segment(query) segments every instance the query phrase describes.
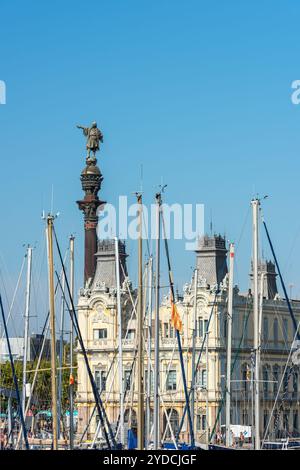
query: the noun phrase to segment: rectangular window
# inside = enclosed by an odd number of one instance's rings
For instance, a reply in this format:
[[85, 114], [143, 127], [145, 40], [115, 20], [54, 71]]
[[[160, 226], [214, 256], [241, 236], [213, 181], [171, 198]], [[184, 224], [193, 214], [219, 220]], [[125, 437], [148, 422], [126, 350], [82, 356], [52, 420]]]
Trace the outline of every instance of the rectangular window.
[[204, 414], [198, 414], [197, 417], [197, 431], [205, 431], [206, 429], [206, 415]]
[[293, 393], [294, 397], [297, 397], [298, 387], [298, 373], [294, 371], [293, 376]]
[[[154, 388], [154, 381], [153, 370], [151, 370], [150, 373], [150, 391], [153, 392]], [[145, 390], [149, 389], [148, 388], [148, 369], [146, 369], [145, 372]]]
[[177, 386], [176, 381], [176, 370], [169, 370], [169, 371], [167, 374], [166, 388], [168, 391], [172, 391], [176, 390]]
[[175, 331], [174, 327], [170, 325], [170, 338], [175, 338]]
[[93, 332], [93, 338], [94, 340], [105, 339], [107, 338], [107, 329], [105, 328], [101, 329], [94, 329]]
[[288, 319], [284, 319], [283, 322], [283, 332], [284, 340], [287, 344], [288, 340]]
[[132, 340], [135, 338], [135, 331], [134, 329], [130, 329], [128, 330], [127, 339]]
[[227, 320], [225, 317], [224, 322], [224, 330], [223, 335], [224, 333], [224, 338], [227, 338]]
[[103, 370], [95, 370], [95, 380], [96, 386], [99, 392], [101, 393], [101, 392], [106, 390], [106, 372]]
[[124, 389], [125, 391], [129, 391], [131, 387], [131, 371], [129, 370], [125, 370], [124, 373]]
[[267, 410], [264, 411], [263, 419], [264, 427], [264, 431], [266, 431], [269, 419], [269, 415]]
[[289, 385], [289, 375], [287, 370], [284, 375], [283, 385], [284, 389], [283, 388], [284, 392], [288, 391]]
[[278, 391], [279, 375], [279, 370], [278, 366], [274, 366], [273, 371], [273, 378], [274, 382], [273, 387], [273, 391], [274, 395], [276, 395]]
[[165, 338], [168, 338], [169, 336], [169, 325], [168, 323], [164, 323], [164, 334]]
[[198, 320], [198, 337], [203, 337], [203, 321], [201, 317], [199, 317]]
[[206, 388], [207, 386], [207, 373], [206, 369], [202, 369], [204, 370], [201, 370], [200, 377], [200, 387], [202, 388]]
[[205, 334], [207, 331], [208, 324], [208, 320], [204, 320], [203, 330], [203, 334]]
[[289, 411], [285, 411], [287, 412], [284, 412], [283, 416], [283, 420], [284, 428], [288, 433], [289, 429]]
[[269, 332], [268, 331], [268, 318], [266, 317], [264, 317], [263, 322], [263, 338], [265, 343], [269, 342], [268, 341]]
[[293, 428], [295, 429], [293, 429], [295, 433], [298, 433], [298, 411], [294, 411], [293, 418]]
[[278, 319], [274, 319], [273, 331], [274, 337], [274, 344], [277, 345], [278, 343]]
[[267, 399], [268, 397], [269, 388], [269, 384], [268, 379], [269, 381], [268, 374], [268, 370], [265, 366], [263, 369], [263, 384], [264, 398]]

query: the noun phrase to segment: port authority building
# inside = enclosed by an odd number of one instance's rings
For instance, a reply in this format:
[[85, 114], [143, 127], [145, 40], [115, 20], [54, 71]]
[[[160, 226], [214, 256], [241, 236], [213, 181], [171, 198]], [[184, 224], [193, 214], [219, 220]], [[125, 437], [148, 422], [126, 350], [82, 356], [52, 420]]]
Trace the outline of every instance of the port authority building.
[[[183, 323], [181, 336], [187, 384], [191, 388], [193, 365], [202, 352], [197, 369], [195, 385], [193, 422], [196, 442], [204, 443], [218, 432], [225, 434], [225, 389], [228, 304], [228, 287], [227, 250], [225, 239], [220, 234], [201, 237], [195, 255], [195, 267], [197, 271], [197, 287], [194, 276], [183, 288], [183, 294], [177, 297], [176, 304]], [[85, 253], [84, 284], [80, 292], [77, 309], [80, 329], [93, 375], [111, 425], [117, 427], [120, 410], [120, 386], [119, 382], [117, 292], [115, 240], [98, 240], [96, 234], [97, 220], [97, 209], [102, 202], [98, 198], [98, 192], [101, 188], [102, 176], [97, 165], [87, 165], [81, 176], [82, 186], [86, 197], [77, 203], [84, 214], [85, 226]], [[286, 302], [278, 293], [276, 268], [272, 262], [262, 260], [259, 264], [259, 286], [262, 305], [261, 332], [260, 429], [262, 437], [268, 425], [268, 437], [273, 438], [283, 436], [299, 436], [299, 367], [285, 368], [295, 331]], [[231, 424], [251, 426], [253, 422], [253, 297], [251, 288], [245, 294], [235, 285], [233, 299], [231, 401]], [[160, 314], [160, 437], [163, 442], [173, 439], [180, 425], [186, 403], [181, 373], [176, 335], [170, 322], [171, 314], [171, 299], [167, 296], [161, 299]], [[125, 426], [134, 429], [137, 424], [137, 366], [135, 361], [137, 348], [137, 326], [136, 313], [137, 291], [132, 285], [128, 276], [126, 261], [127, 257], [125, 244], [119, 240], [118, 247], [120, 266], [121, 304], [122, 310], [123, 379], [125, 415]], [[95, 402], [81, 348], [77, 345], [78, 379], [76, 402], [78, 410], [78, 435], [86, 431], [89, 438], [94, 439], [99, 419], [95, 410]], [[149, 331], [154, 330], [154, 311], [149, 315], [146, 304], [144, 328], [144, 377], [146, 424], [151, 432], [153, 426], [154, 332], [149, 337]], [[180, 441], [189, 441], [189, 423], [185, 417], [179, 437]], [[295, 318], [300, 321], [300, 301], [291, 301]], [[145, 267], [144, 280], [145, 287], [149, 284]], [[278, 394], [278, 399], [274, 410], [274, 401]], [[206, 331], [208, 340], [204, 342]]]

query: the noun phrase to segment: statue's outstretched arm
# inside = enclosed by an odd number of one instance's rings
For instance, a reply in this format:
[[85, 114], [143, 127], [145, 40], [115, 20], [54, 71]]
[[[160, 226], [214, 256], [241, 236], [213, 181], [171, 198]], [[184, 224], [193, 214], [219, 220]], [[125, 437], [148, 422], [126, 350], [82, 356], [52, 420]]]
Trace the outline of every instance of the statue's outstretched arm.
[[86, 135], [88, 134], [88, 131], [89, 129], [83, 126], [79, 125], [76, 126], [76, 127], [83, 130], [83, 134]]

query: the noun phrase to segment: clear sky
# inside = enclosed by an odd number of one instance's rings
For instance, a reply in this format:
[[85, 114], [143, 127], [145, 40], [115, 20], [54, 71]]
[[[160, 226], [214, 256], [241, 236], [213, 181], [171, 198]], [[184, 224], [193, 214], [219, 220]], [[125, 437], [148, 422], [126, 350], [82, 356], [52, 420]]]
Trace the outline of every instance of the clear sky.
[[[77, 286], [82, 284], [83, 222], [75, 202], [82, 195], [79, 178], [84, 162], [84, 139], [75, 124], [87, 125], [96, 118], [105, 140], [98, 160], [104, 176], [101, 198], [115, 204], [119, 195], [127, 195], [134, 200], [132, 194], [140, 185], [140, 166], [143, 165], [144, 202], [152, 202], [161, 179], [168, 184], [165, 200], [170, 203], [205, 203], [207, 230], [212, 212], [214, 231], [223, 233], [238, 244], [236, 279], [243, 289], [247, 289], [251, 249], [250, 199], [257, 193], [270, 196], [264, 204], [264, 211], [287, 283], [294, 283], [294, 295], [300, 296], [299, 251], [300, 236], [299, 205], [300, 135], [300, 107], [291, 103], [291, 82], [300, 78], [300, 57], [299, 1], [253, 0], [247, 3], [236, 0], [203, 1], [151, 0], [63, 1], [2, 0], [0, 14], [0, 79], [7, 83], [7, 104], [0, 106], [0, 147], [1, 163], [0, 186], [2, 209], [0, 240], [2, 286], [10, 293], [15, 284], [24, 251], [23, 243], [36, 243], [36, 284], [44, 249], [41, 211], [50, 209], [52, 184], [54, 188], [54, 209], [61, 214], [56, 224], [63, 249], [67, 246], [68, 234], [76, 233]], [[195, 256], [185, 252], [183, 242], [175, 241], [170, 244], [176, 283], [179, 287], [190, 278]], [[136, 244], [130, 241], [128, 248], [130, 253], [129, 268], [132, 279], [136, 282]], [[269, 255], [267, 244], [263, 239], [265, 257]]]

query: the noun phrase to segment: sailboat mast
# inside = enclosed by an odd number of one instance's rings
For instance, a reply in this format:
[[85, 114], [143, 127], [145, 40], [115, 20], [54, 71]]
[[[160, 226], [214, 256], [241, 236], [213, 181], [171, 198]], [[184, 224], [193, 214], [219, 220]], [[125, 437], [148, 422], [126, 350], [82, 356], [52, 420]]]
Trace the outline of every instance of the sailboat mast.
[[258, 283], [258, 215], [260, 204], [260, 202], [257, 198], [251, 201], [252, 206], [253, 226], [253, 285], [254, 289], [253, 296], [253, 308], [254, 330], [254, 350], [255, 358], [254, 381], [254, 410], [255, 436], [255, 450], [260, 450], [260, 408], [259, 385], [260, 359], [259, 329], [259, 306]]
[[[70, 409], [70, 426], [69, 430], [70, 434], [70, 450], [73, 450], [74, 446], [74, 378], [73, 374], [74, 366], [74, 328], [72, 319], [71, 317], [70, 334], [70, 376], [69, 387]], [[74, 242], [75, 238], [72, 234], [70, 237], [70, 294], [74, 302]], [[74, 316], [75, 312], [71, 308], [71, 316]]]
[[195, 385], [197, 375], [195, 371], [196, 361], [196, 348], [197, 326], [197, 302], [198, 280], [198, 269], [195, 269], [194, 276], [194, 295], [193, 318], [193, 327], [192, 350], [192, 372], [191, 395], [191, 418], [194, 427], [195, 425]]
[[61, 304], [60, 327], [60, 335], [59, 358], [59, 362], [58, 385], [58, 438], [60, 437], [61, 431], [61, 422], [63, 417], [62, 410], [62, 374], [63, 360], [64, 338], [64, 323], [65, 301], [65, 279], [63, 275], [62, 280], [62, 287]]
[[138, 362], [137, 366], [138, 380], [138, 411], [137, 415], [138, 425], [137, 433], [138, 443], [138, 450], [144, 450], [144, 382], [143, 384], [144, 371], [143, 338], [143, 280], [142, 257], [142, 223], [143, 217], [142, 200], [142, 196], [139, 192], [137, 195], [137, 200], [139, 208], [139, 228], [138, 251], [138, 322], [138, 326], [137, 330], [138, 338]]
[[160, 419], [160, 407], [159, 394], [160, 372], [159, 349], [159, 328], [160, 322], [159, 318], [160, 282], [160, 243], [161, 221], [161, 195], [159, 192], [156, 196], [156, 231], [157, 229], [156, 238], [156, 259], [155, 282], [155, 336], [154, 345], [155, 349], [154, 370], [154, 449], [157, 450], [160, 448], [160, 433], [159, 429]]
[[227, 331], [227, 353], [226, 376], [226, 415], [225, 419], [226, 423], [226, 446], [229, 447], [230, 445], [230, 418], [231, 396], [231, 365], [232, 343], [232, 329], [233, 307], [233, 287], [234, 265], [234, 252], [235, 248], [233, 242], [230, 245], [229, 276], [228, 299]]
[[151, 360], [152, 333], [152, 291], [153, 269], [153, 260], [151, 255], [148, 264], [148, 320], [147, 353], [148, 357], [147, 358], [148, 382], [147, 380], [147, 409], [146, 407], [147, 412], [146, 417], [147, 415], [146, 424], [146, 431], [147, 449], [149, 448], [150, 436], [151, 411]]
[[27, 274], [26, 289], [25, 312], [24, 338], [24, 348], [23, 367], [22, 390], [22, 409], [24, 418], [25, 420], [26, 396], [26, 388], [27, 376], [26, 372], [27, 366], [27, 362], [29, 359], [29, 353], [28, 349], [29, 343], [29, 314], [30, 306], [31, 286], [32, 264], [32, 247], [28, 246], [27, 249]]
[[124, 430], [124, 393], [123, 370], [123, 359], [122, 336], [122, 313], [121, 306], [120, 283], [120, 271], [119, 250], [119, 246], [118, 239], [119, 238], [115, 237], [115, 253], [116, 275], [117, 299], [118, 332], [118, 341], [119, 353], [118, 358], [119, 382], [120, 404], [120, 441], [123, 447], [125, 443]]
[[53, 450], [58, 450], [57, 423], [57, 395], [56, 372], [56, 348], [55, 325], [55, 320], [54, 279], [53, 250], [53, 226], [54, 218], [52, 215], [48, 215], [47, 220], [47, 236], [48, 258], [48, 265], [49, 287], [49, 300], [50, 322], [51, 344], [51, 384], [52, 406], [52, 418], [53, 440]]

